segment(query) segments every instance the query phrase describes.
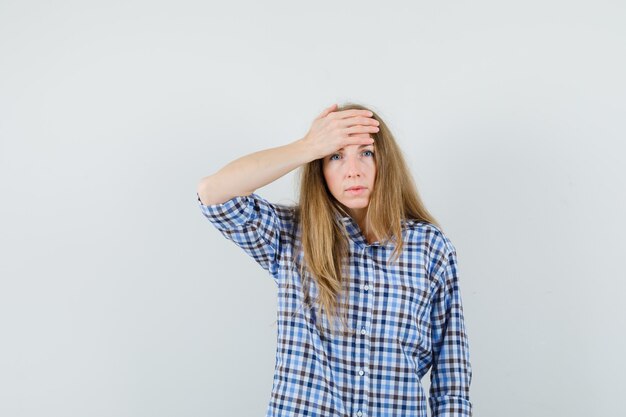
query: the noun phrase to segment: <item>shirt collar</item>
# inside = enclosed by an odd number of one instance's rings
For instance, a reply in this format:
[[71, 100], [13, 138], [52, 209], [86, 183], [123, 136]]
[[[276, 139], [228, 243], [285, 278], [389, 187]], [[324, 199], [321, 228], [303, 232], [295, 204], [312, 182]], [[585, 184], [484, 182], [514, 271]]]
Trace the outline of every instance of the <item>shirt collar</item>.
[[[364, 235], [360, 229], [357, 222], [350, 216], [338, 213], [334, 216], [339, 223], [344, 225], [348, 234], [349, 238], [356, 243], [359, 247], [376, 246], [385, 246], [378, 242], [368, 243]], [[407, 229], [413, 220], [404, 219], [401, 221], [403, 236], [404, 234], [404, 230]]]
[[336, 219], [345, 227], [349, 238], [359, 246], [361, 247], [368, 246], [383, 246], [378, 242], [368, 243], [363, 233], [355, 220], [350, 216], [339, 213], [336, 215]]

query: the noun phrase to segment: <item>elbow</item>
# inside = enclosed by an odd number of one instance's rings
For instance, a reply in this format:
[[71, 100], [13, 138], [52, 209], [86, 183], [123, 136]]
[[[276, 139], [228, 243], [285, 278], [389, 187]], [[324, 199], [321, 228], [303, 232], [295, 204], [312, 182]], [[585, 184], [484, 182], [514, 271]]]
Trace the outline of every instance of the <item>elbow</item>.
[[211, 176], [207, 176], [202, 178], [199, 182], [197, 188], [197, 194], [200, 199], [202, 204], [206, 205], [210, 205], [220, 203], [215, 197], [216, 190], [213, 184]]
[[212, 205], [224, 203], [237, 196], [246, 196], [251, 194], [255, 191], [238, 193], [233, 194], [231, 189], [223, 189], [216, 180], [215, 176], [207, 176], [200, 180], [197, 188], [197, 192], [201, 202], [205, 205]]

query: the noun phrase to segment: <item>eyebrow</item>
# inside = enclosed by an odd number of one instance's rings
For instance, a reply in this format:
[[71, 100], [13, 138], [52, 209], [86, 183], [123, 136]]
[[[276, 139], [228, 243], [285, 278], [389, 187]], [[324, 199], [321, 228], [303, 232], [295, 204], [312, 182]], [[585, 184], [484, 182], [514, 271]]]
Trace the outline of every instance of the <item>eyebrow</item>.
[[[369, 146], [374, 146], [373, 142], [372, 144], [363, 144], [359, 146], [359, 149]], [[337, 150], [343, 151], [346, 148], [341, 148]]]

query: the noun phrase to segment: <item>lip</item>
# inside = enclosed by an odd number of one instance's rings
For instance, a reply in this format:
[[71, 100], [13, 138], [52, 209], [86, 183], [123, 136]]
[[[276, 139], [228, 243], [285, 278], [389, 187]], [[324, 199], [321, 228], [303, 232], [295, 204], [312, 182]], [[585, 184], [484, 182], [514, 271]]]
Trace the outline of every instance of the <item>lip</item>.
[[353, 186], [355, 187], [351, 187], [346, 190], [347, 191], [358, 190], [363, 189], [366, 187], [358, 186]]
[[352, 195], [358, 195], [364, 193], [364, 191], [367, 189], [363, 187], [358, 187], [356, 188], [351, 188], [346, 190], [346, 192]]

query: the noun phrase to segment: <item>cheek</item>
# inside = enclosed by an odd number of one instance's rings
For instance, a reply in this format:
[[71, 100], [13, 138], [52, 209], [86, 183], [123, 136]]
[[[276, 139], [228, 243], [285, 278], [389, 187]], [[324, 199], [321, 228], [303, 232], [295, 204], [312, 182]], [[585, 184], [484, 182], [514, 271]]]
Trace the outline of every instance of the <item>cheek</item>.
[[326, 182], [326, 183], [330, 185], [330, 175], [329, 177], [328, 173], [326, 169], [323, 170], [323, 175], [324, 179]]
[[336, 177], [333, 173], [328, 171], [324, 171], [324, 177], [327, 185], [329, 189], [335, 191], [337, 188], [337, 181], [335, 177]]
[[326, 180], [327, 183], [329, 188], [332, 190], [334, 190], [336, 187], [336, 182], [332, 176], [333, 175], [329, 176], [328, 176]]
[[323, 176], [327, 185], [329, 189], [332, 189], [333, 186], [332, 177], [328, 172], [327, 170], [323, 170]]

